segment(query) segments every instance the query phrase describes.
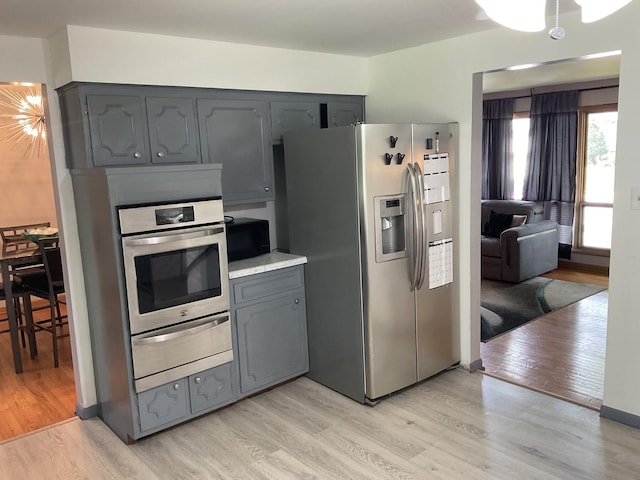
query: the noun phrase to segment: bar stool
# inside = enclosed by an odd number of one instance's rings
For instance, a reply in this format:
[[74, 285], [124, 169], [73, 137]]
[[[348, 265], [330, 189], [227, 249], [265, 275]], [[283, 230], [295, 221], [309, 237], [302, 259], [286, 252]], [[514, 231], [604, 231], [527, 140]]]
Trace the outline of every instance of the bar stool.
[[49, 304], [50, 318], [43, 320], [34, 320], [27, 315], [27, 331], [36, 333], [40, 331], [46, 331], [52, 335], [54, 362], [55, 367], [59, 367], [58, 339], [69, 336], [68, 332], [63, 334], [63, 326], [68, 324], [67, 315], [62, 315], [60, 305], [63, 301], [59, 297], [65, 293], [62, 263], [58, 238], [46, 237], [38, 241], [42, 256], [45, 271], [44, 275], [30, 275], [22, 279], [21, 285], [24, 289], [27, 295], [28, 308], [31, 308], [29, 296], [34, 296], [47, 300]]

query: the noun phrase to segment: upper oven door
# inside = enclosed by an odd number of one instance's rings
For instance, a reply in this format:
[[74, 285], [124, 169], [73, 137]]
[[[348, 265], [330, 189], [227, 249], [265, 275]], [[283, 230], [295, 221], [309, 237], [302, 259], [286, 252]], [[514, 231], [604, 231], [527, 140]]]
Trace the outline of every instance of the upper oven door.
[[226, 247], [226, 237], [223, 224], [131, 236], [122, 238], [125, 278], [131, 333], [135, 334], [228, 310], [229, 306], [227, 254]]

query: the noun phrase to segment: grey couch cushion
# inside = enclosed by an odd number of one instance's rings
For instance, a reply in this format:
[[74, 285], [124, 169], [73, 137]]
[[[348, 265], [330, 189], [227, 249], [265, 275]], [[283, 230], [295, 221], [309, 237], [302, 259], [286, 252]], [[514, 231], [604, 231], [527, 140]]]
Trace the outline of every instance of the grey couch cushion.
[[544, 208], [541, 203], [530, 201], [504, 200], [482, 200], [481, 207], [481, 225], [484, 226], [489, 219], [491, 210], [500, 213], [507, 213], [527, 216], [526, 224], [529, 224], [544, 219]]
[[500, 239], [498, 238], [488, 237], [483, 235], [481, 238], [481, 248], [482, 256], [487, 256], [500, 258], [501, 254]]

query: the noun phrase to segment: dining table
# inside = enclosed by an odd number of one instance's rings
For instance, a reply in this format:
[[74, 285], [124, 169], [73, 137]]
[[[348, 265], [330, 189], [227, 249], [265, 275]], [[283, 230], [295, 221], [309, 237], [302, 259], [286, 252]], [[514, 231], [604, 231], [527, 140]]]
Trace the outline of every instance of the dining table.
[[6, 300], [6, 306], [12, 350], [15, 373], [22, 373], [23, 369], [19, 337], [19, 327], [15, 309], [12, 308], [14, 303], [12, 283], [12, 274], [16, 268], [41, 263], [42, 257], [39, 248], [36, 244], [14, 248], [10, 245], [3, 244], [0, 253], [0, 265], [2, 281]]

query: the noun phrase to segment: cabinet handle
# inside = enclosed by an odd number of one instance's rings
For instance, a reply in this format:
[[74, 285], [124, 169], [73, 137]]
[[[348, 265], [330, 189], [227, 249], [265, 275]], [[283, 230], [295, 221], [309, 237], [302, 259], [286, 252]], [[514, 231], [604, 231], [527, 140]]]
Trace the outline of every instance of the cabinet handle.
[[139, 152], [135, 152], [133, 156], [138, 159], [142, 157], [142, 154]]
[[175, 391], [179, 390], [180, 386], [180, 384], [176, 384], [178, 383], [174, 384], [174, 390], [177, 390]]
[[161, 151], [160, 151], [158, 152], [157, 153], [157, 157], [162, 158], [165, 156], [165, 153]]
[[265, 192], [269, 192], [270, 190], [270, 189], [268, 186], [264, 188]]
[[196, 384], [200, 384], [202, 381], [200, 377], [196, 377], [195, 382]]
[[294, 303], [297, 304], [301, 303], [300, 302], [300, 300], [299, 299], [295, 299]]

